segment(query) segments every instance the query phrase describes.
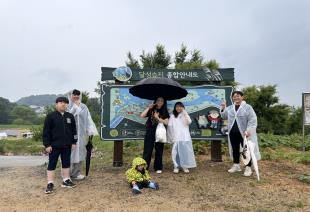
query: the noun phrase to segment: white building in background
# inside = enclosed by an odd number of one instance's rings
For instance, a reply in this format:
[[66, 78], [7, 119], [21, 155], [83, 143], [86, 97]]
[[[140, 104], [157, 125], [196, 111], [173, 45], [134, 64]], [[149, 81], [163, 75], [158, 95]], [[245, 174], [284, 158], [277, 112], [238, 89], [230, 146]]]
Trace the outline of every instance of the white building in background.
[[4, 140], [7, 139], [7, 135], [6, 132], [0, 132], [0, 140]]
[[44, 106], [31, 105], [29, 106], [34, 112], [35, 110], [35, 113], [39, 115], [43, 115], [44, 114], [44, 110], [45, 110]]

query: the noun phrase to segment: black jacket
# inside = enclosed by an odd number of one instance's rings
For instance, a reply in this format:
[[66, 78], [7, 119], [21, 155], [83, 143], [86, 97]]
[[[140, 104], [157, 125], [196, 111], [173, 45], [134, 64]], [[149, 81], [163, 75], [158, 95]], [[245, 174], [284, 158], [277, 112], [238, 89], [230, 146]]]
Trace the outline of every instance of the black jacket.
[[53, 113], [48, 114], [45, 120], [43, 131], [43, 143], [45, 147], [47, 147], [51, 146], [55, 148], [60, 148], [71, 147], [71, 145], [76, 143], [78, 138], [77, 134], [76, 125], [74, 117], [71, 113], [66, 112], [65, 111], [63, 115], [59, 112], [57, 111], [51, 112]]

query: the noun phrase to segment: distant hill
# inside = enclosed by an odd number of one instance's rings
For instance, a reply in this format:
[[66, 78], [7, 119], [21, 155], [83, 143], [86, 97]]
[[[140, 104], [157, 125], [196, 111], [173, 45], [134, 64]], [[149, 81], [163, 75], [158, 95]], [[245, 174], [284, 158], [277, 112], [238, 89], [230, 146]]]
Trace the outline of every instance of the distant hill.
[[23, 97], [16, 102], [17, 104], [22, 105], [26, 105], [31, 106], [29, 105], [44, 106], [48, 106], [54, 104], [57, 97], [61, 96], [63, 95], [49, 94], [44, 94], [42, 95], [32, 95], [27, 97]]

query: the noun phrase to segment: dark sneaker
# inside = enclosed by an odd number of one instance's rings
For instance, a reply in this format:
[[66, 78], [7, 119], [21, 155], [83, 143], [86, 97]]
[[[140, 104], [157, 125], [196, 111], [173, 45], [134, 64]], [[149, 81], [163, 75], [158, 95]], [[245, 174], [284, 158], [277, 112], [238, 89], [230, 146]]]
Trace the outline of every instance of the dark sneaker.
[[68, 188], [72, 188], [76, 187], [76, 183], [75, 185], [71, 180], [72, 179], [67, 179], [69, 180], [64, 181], [61, 186], [64, 187]]
[[47, 183], [47, 187], [45, 191], [45, 194], [49, 194], [53, 193], [54, 184], [53, 183], [49, 183], [48, 185]]

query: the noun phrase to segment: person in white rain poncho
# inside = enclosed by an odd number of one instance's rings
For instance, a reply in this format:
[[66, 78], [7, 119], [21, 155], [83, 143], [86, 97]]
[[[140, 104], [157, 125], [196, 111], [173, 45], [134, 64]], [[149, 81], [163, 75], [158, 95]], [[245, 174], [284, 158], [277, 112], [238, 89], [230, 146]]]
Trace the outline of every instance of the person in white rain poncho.
[[172, 158], [174, 166], [173, 173], [178, 173], [181, 167], [185, 173], [190, 172], [188, 168], [192, 168], [196, 167], [196, 163], [192, 143], [192, 141], [189, 130], [189, 126], [192, 122], [190, 117], [186, 111], [184, 106], [182, 102], [177, 102], [174, 107], [173, 114], [171, 114], [169, 119], [167, 133], [169, 141], [173, 143], [172, 152]]
[[[222, 118], [228, 120], [228, 143], [230, 156], [233, 160], [234, 164], [228, 171], [230, 173], [238, 172], [241, 171], [240, 164], [240, 145], [243, 146], [244, 136], [247, 136], [254, 144], [254, 152], [257, 160], [260, 160], [261, 156], [259, 150], [256, 132], [257, 124], [257, 117], [255, 112], [252, 107], [243, 100], [243, 93], [240, 91], [235, 91], [232, 93], [232, 97], [234, 104], [230, 105], [231, 106], [226, 107], [226, 102], [223, 102], [221, 106], [221, 114]], [[252, 160], [246, 166], [244, 176], [252, 176], [252, 168], [251, 170]]]
[[72, 151], [71, 156], [71, 179], [82, 180], [86, 177], [81, 174], [81, 164], [85, 159], [87, 151], [86, 146], [89, 140], [89, 136], [94, 135], [98, 135], [98, 132], [94, 123], [92, 119], [89, 111], [86, 105], [81, 102], [82, 96], [80, 91], [76, 89], [69, 93], [69, 98], [70, 102], [68, 108], [68, 112], [72, 113], [74, 116], [77, 128], [78, 139], [75, 150]]

